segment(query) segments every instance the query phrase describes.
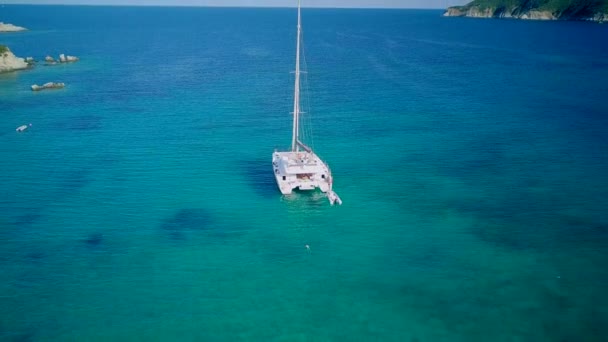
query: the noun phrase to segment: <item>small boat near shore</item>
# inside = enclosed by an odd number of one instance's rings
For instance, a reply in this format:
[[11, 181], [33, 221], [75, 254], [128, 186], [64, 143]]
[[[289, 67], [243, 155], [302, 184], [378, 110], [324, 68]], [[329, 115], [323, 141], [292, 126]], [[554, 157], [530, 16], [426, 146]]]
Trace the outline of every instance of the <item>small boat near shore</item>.
[[49, 82], [40, 86], [36, 84], [32, 85], [31, 88], [32, 91], [39, 91], [47, 89], [58, 89], [63, 88], [65, 87], [65, 83], [61, 83]]

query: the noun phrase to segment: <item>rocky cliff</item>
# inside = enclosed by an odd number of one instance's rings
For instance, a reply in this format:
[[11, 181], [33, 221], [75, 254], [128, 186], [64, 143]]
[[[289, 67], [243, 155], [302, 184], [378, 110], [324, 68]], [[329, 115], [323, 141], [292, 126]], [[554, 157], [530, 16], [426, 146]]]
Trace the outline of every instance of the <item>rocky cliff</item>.
[[8, 47], [0, 45], [0, 73], [13, 71], [16, 70], [27, 69], [28, 65], [25, 61], [25, 59], [17, 57], [12, 53]]
[[444, 16], [459, 16], [483, 18], [508, 18], [538, 20], [583, 20], [601, 22], [608, 21], [608, 0], [566, 0], [562, 1], [552, 0], [538, 0], [534, 1], [526, 0], [476, 0], [464, 6], [459, 6], [449, 7], [444, 14]]

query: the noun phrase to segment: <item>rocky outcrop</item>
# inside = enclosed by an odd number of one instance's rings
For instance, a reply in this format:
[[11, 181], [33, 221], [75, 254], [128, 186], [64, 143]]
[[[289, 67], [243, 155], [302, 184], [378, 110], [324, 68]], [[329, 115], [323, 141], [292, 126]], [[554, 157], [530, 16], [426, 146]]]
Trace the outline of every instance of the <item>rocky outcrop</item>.
[[62, 83], [48, 82], [41, 86], [37, 85], [36, 84], [31, 86], [31, 90], [34, 91], [39, 91], [47, 89], [57, 89], [64, 88], [66, 84]]
[[0, 32], [14, 32], [23, 31], [27, 29], [23, 27], [22, 27], [7, 23], [0, 22]]
[[444, 16], [449, 16], [462, 17], [460, 16], [483, 18], [489, 18], [494, 16], [494, 10], [489, 8], [485, 9], [482, 9], [476, 6], [467, 7], [463, 6], [457, 6], [455, 7], [449, 7], [443, 15]]
[[0, 73], [7, 72], [24, 69], [28, 68], [28, 63], [22, 58], [17, 57], [12, 53], [8, 47], [0, 45]]
[[543, 11], [532, 10], [525, 12], [514, 17], [519, 19], [540, 20], [556, 20], [559, 18], [552, 13], [548, 11]]
[[494, 1], [476, 0], [466, 5], [450, 7], [444, 12], [443, 16], [450, 17], [500, 18], [509, 18], [529, 20], [583, 20], [601, 22], [608, 21], [608, 13], [603, 13], [602, 7], [594, 7], [590, 5], [566, 3], [560, 8], [545, 5], [541, 6], [525, 1], [519, 1], [519, 5], [513, 1]]
[[453, 16], [483, 18], [508, 18], [538, 20], [557, 20], [559, 18], [549, 11], [540, 11], [536, 10], [524, 11], [520, 11], [517, 7], [509, 8], [499, 8], [489, 7], [483, 9], [477, 6], [460, 6], [458, 7], [451, 7], [447, 9], [443, 16]]
[[597, 13], [592, 17], [587, 20], [594, 21], [601, 23], [608, 22], [608, 13]]
[[79, 61], [79, 58], [75, 56], [66, 55], [64, 54], [60, 54], [59, 59], [55, 60], [52, 56], [48, 56], [48, 54], [45, 58], [45, 64], [48, 65], [54, 65], [58, 63], [70, 63]]
[[45, 64], [48, 65], [53, 65], [57, 64], [57, 63], [53, 57], [47, 55], [45, 58]]
[[79, 60], [79, 58], [74, 56], [67, 56], [64, 54], [60, 54], [59, 59], [60, 62], [63, 63], [75, 62]]

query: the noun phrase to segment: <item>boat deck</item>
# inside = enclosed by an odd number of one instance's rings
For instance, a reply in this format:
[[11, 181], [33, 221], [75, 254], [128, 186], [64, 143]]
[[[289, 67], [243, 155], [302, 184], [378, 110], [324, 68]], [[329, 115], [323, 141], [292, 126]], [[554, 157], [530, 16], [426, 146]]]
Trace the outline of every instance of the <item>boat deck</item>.
[[325, 163], [315, 154], [310, 152], [295, 152], [289, 151], [287, 152], [275, 152], [273, 155], [273, 167], [278, 186], [283, 194], [290, 194], [294, 189], [307, 190], [313, 190], [318, 188], [323, 192], [327, 192], [330, 188], [329, 180], [330, 178], [329, 169]]

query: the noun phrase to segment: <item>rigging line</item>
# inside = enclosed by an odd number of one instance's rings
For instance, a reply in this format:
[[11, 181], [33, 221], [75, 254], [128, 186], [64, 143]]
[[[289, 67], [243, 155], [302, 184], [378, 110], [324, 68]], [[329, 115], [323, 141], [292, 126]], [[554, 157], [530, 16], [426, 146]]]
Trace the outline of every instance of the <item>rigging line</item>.
[[303, 88], [305, 95], [303, 101], [306, 108], [305, 109], [306, 113], [305, 118], [306, 122], [304, 126], [304, 130], [303, 134], [307, 139], [307, 143], [313, 150], [315, 149], [314, 142], [313, 128], [312, 117], [312, 108], [310, 98], [310, 83], [308, 80], [308, 67], [307, 63], [305, 50], [304, 37], [303, 32], [301, 32], [302, 40], [301, 38], [302, 58], [305, 72], [303, 74]]
[[[303, 41], [303, 35], [301, 31], [301, 61], [303, 65], [304, 72], [301, 75], [301, 91], [300, 95], [307, 92], [306, 85], [307, 82], [306, 77], [306, 66], [305, 53]], [[304, 98], [300, 97], [302, 108], [306, 115], [302, 116], [303, 121], [307, 119], [308, 115], [307, 111], [310, 111]], [[303, 139], [307, 139], [307, 130], [306, 132], [307, 125], [305, 124], [300, 127]]]
[[[305, 113], [306, 112], [303, 118], [304, 124], [302, 127], [302, 133], [307, 144], [310, 144], [310, 112], [309, 114], [310, 109], [309, 104], [307, 100], [308, 88], [308, 81], [305, 73], [302, 78], [302, 93], [305, 94], [302, 99]], [[304, 65], [306, 69], [306, 63], [304, 59]]]
[[310, 98], [310, 83], [308, 80], [308, 76], [306, 76], [306, 81], [305, 79], [306, 84], [305, 86], [306, 90], [305, 97], [305, 102], [309, 111], [310, 112], [306, 115], [306, 119], [307, 127], [306, 127], [309, 140], [309, 142], [312, 148], [314, 148], [314, 141], [313, 118], [313, 112], [311, 103]]

